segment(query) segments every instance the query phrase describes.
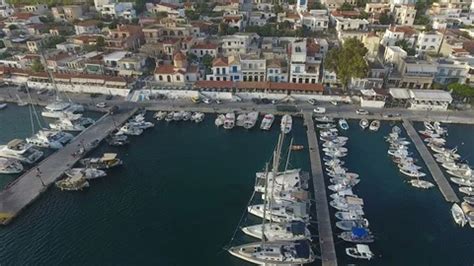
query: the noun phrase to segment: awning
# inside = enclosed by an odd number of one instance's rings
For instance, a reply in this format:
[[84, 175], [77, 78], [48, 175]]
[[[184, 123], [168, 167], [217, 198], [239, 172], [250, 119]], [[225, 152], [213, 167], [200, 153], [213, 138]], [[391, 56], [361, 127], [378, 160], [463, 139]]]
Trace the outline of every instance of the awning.
[[408, 99], [410, 98], [410, 94], [408, 89], [400, 88], [392, 88], [390, 89], [389, 90], [389, 94], [393, 97], [391, 98], [398, 99]]

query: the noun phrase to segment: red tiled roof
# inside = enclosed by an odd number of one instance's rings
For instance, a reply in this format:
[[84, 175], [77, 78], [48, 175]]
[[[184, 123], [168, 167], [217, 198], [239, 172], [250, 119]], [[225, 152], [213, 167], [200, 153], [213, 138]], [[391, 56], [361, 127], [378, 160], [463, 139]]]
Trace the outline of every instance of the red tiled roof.
[[86, 21], [81, 21], [77, 23], [77, 26], [87, 27], [92, 26], [96, 26], [98, 22], [99, 21], [93, 20], [84, 20]]
[[213, 60], [212, 65], [213, 66], [228, 66], [228, 60], [227, 58], [217, 57]]
[[193, 49], [217, 49], [218, 47], [218, 45], [214, 43], [197, 43], [199, 44], [195, 44], [192, 48]]
[[331, 15], [337, 17], [350, 17], [348, 18], [358, 17], [360, 16], [360, 12], [358, 11], [347, 11], [333, 10], [335, 11], [331, 12]]
[[35, 16], [37, 15], [30, 13], [23, 12], [25, 13], [17, 13], [13, 15], [14, 18], [19, 19], [25, 20]]
[[395, 32], [403, 32], [406, 36], [410, 36], [417, 33], [417, 32], [413, 27], [409, 26], [391, 26], [389, 29], [390, 31]]
[[155, 73], [158, 74], [172, 74], [176, 73], [174, 66], [170, 65], [160, 65], [162, 66], [158, 66], [155, 70]]

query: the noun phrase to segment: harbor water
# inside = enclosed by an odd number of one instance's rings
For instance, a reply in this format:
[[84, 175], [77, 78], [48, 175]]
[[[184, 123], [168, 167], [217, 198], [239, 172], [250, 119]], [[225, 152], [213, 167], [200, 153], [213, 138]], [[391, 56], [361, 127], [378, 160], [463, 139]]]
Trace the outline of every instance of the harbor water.
[[[228, 131], [214, 126], [214, 116], [208, 116], [201, 125], [190, 122], [170, 123], [158, 122], [154, 128], [137, 137], [132, 137], [128, 147], [110, 147], [103, 143], [92, 155], [99, 155], [105, 152], [117, 152], [125, 166], [108, 171], [108, 177], [91, 181], [88, 190], [80, 192], [62, 192], [53, 186], [15, 219], [10, 225], [0, 228], [0, 263], [7, 265], [27, 264], [34, 265], [54, 265], [61, 264], [90, 265], [106, 264], [115, 265], [249, 265], [228, 254], [223, 248], [228, 244], [252, 194], [255, 172], [262, 171], [276, 143], [279, 131], [277, 118], [271, 131], [235, 129]], [[384, 122], [379, 132], [362, 131], [357, 125], [358, 121], [350, 121], [351, 130], [343, 133], [350, 138], [347, 145], [349, 149], [346, 166], [361, 176], [361, 182], [354, 191], [364, 199], [366, 216], [377, 239], [371, 246], [376, 256], [368, 265], [472, 265], [474, 258], [472, 254], [474, 230], [455, 226], [450, 213], [450, 204], [446, 203], [437, 189], [427, 191], [411, 188], [387, 155], [388, 144], [382, 139], [391, 128]], [[24, 138], [31, 135], [28, 107], [10, 106], [0, 112], [0, 144], [15, 138]], [[460, 153], [467, 156], [474, 151], [474, 128], [469, 126], [451, 125], [447, 144], [458, 145]], [[292, 134], [295, 143], [307, 146], [306, 133], [301, 119], [295, 119]], [[293, 152], [290, 166], [309, 171], [308, 152]], [[341, 265], [365, 262], [350, 260], [343, 250], [349, 246], [335, 237], [338, 258]], [[257, 240], [239, 234], [234, 239], [235, 244]], [[0, 176], [3, 185], [14, 177]], [[335, 218], [331, 217], [335, 234], [339, 232], [334, 225]], [[249, 222], [258, 220], [249, 217]]]

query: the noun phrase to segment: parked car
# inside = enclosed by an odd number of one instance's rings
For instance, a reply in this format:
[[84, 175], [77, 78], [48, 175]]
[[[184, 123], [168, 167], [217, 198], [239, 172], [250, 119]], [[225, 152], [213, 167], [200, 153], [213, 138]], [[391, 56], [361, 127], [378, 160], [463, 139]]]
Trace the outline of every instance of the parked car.
[[327, 110], [323, 107], [317, 107], [313, 109], [313, 112], [317, 114], [324, 114], [326, 111]]
[[339, 102], [337, 101], [331, 101], [330, 103], [335, 106], [338, 106], [339, 104]]
[[106, 96], [105, 99], [107, 100], [111, 100], [113, 97], [114, 96], [110, 94]]
[[356, 112], [356, 114], [361, 115], [368, 115], [369, 113], [367, 110], [363, 109], [357, 109]]
[[104, 108], [108, 105], [104, 102], [100, 102], [96, 104], [96, 107], [99, 108]]
[[311, 99], [308, 100], [308, 103], [312, 105], [316, 105], [317, 103], [317, 101], [316, 100], [311, 98]]
[[205, 104], [211, 104], [212, 102], [213, 101], [209, 98], [204, 98], [203, 101]]

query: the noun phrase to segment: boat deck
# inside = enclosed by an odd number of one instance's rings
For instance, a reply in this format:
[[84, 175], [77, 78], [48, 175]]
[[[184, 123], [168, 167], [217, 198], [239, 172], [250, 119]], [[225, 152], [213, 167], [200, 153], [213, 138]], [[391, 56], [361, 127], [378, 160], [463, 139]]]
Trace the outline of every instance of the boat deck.
[[322, 266], [328, 266], [337, 265], [337, 260], [333, 236], [329, 210], [326, 192], [326, 187], [324, 179], [323, 170], [315, 128], [311, 113], [304, 113], [304, 122], [307, 128], [307, 133], [311, 166], [311, 173], [313, 182], [315, 199], [318, 227], [319, 240], [321, 251]]
[[437, 184], [446, 201], [451, 202], [459, 202], [459, 199], [451, 186], [441, 170], [439, 166], [428, 149], [423, 142], [421, 138], [409, 120], [403, 119], [403, 125], [406, 130], [409, 137], [410, 137], [419, 153], [425, 163], [433, 178]]
[[137, 109], [123, 109], [113, 115], [108, 114], [99, 119], [98, 121], [74, 138], [68, 145], [52, 154], [43, 160], [37, 165], [8, 185], [5, 189], [0, 192], [0, 223], [6, 225], [26, 207], [30, 204], [45, 191], [51, 185], [61, 177], [65, 171], [70, 168], [80, 160], [83, 156], [73, 156], [82, 146], [86, 151], [83, 155], [92, 150], [113, 130], [122, 124], [134, 114]]

